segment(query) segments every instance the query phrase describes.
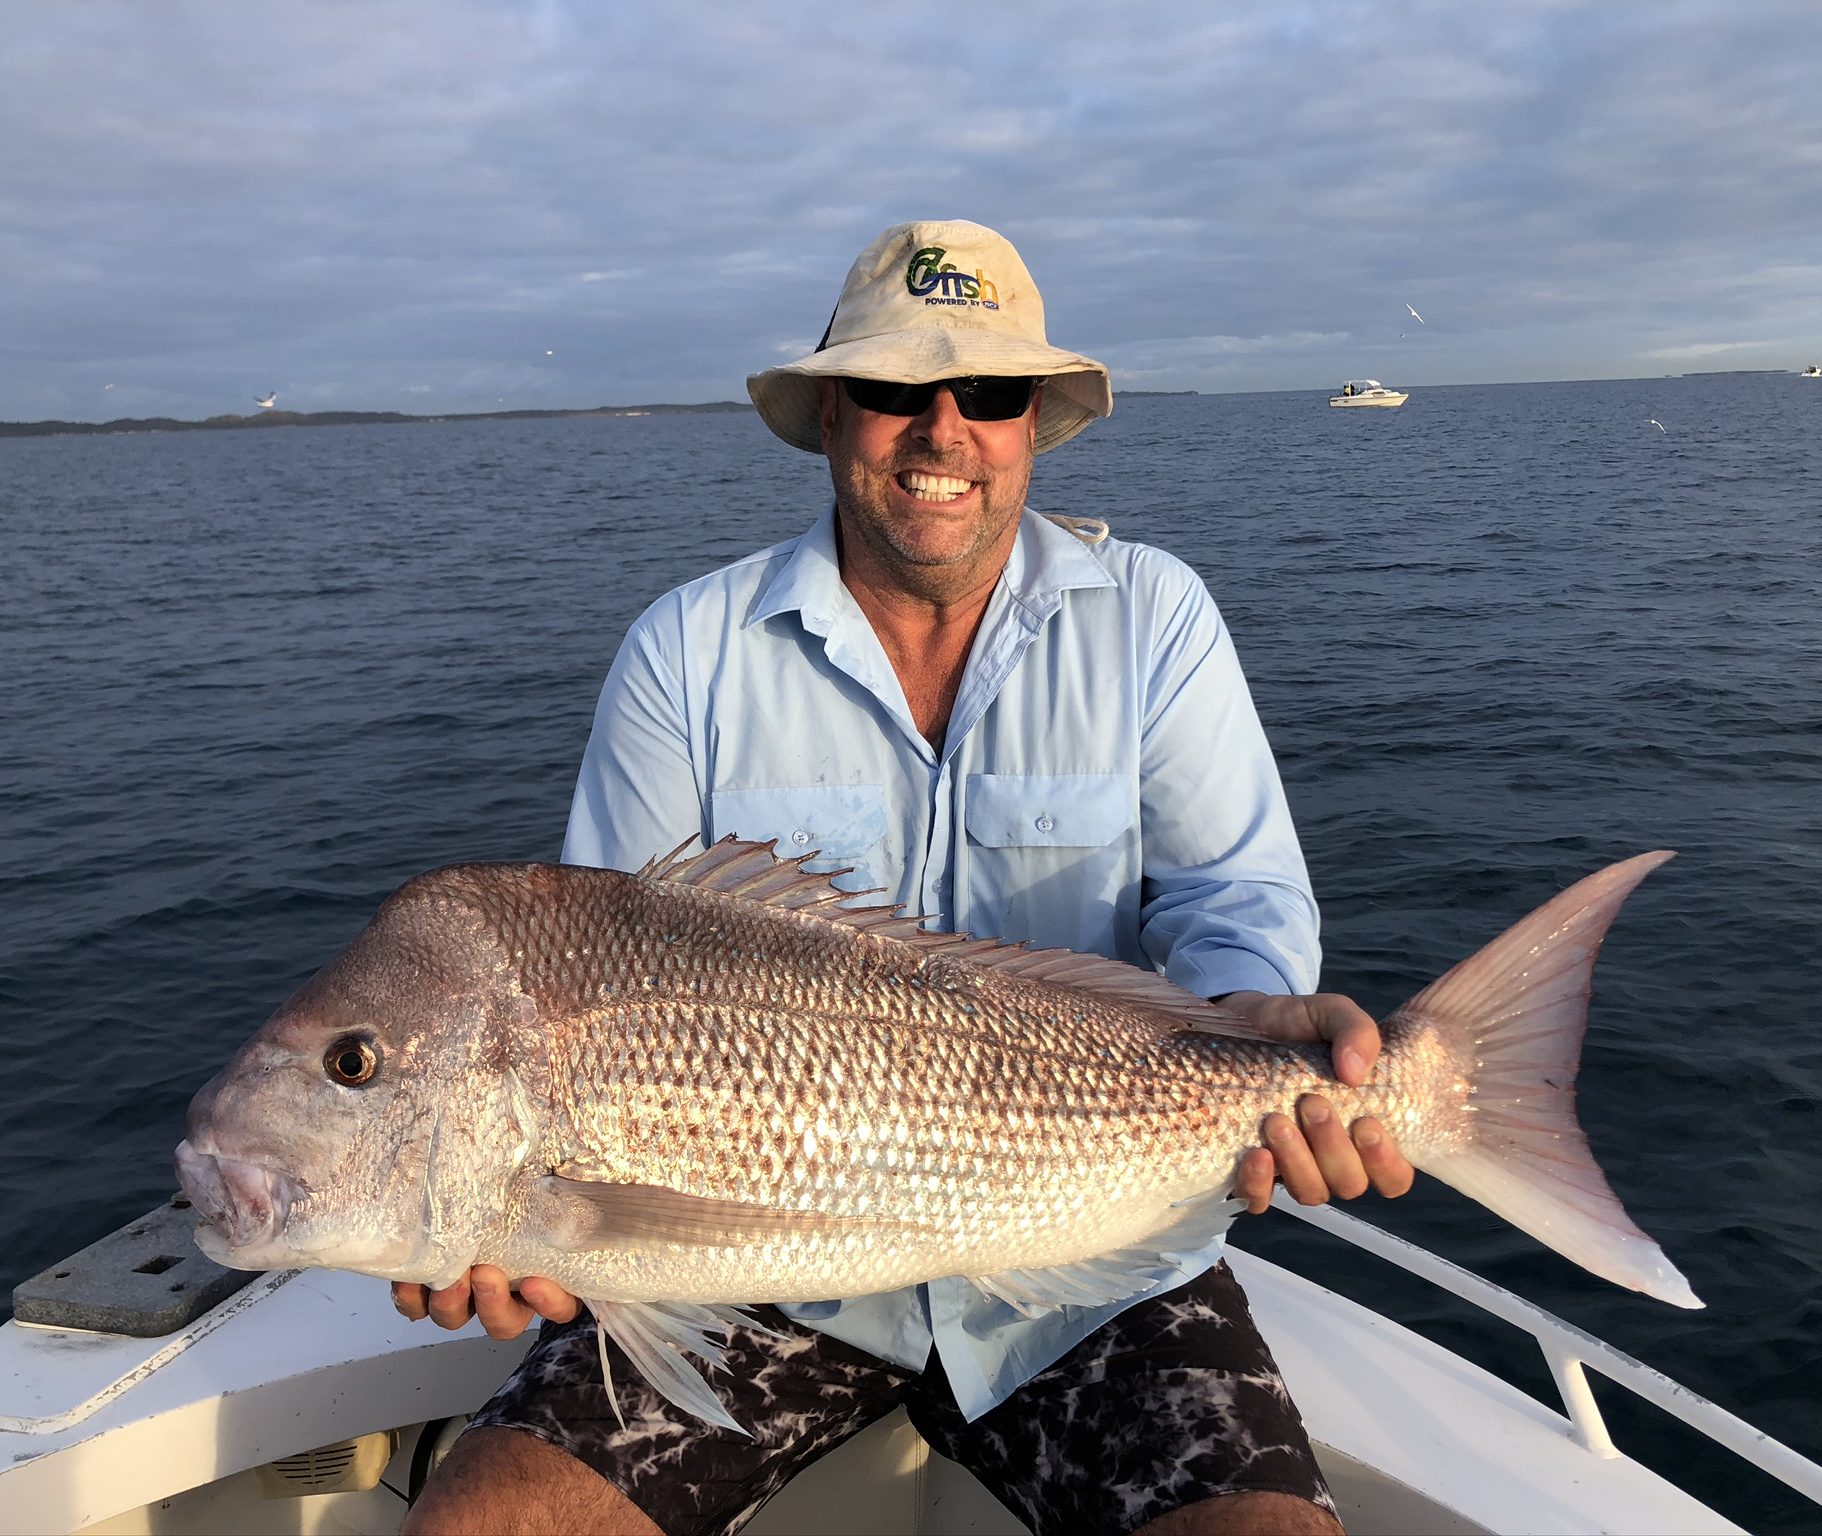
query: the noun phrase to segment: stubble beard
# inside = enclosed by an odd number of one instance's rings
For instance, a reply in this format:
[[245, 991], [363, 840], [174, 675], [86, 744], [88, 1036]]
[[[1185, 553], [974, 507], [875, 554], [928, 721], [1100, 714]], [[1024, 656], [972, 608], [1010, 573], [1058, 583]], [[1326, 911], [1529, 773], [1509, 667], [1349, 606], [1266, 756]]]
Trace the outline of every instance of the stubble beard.
[[[1029, 484], [1030, 465], [1021, 473], [1003, 471], [992, 478], [983, 477], [980, 467], [957, 460], [937, 462], [927, 456], [877, 472], [853, 456], [830, 456], [834, 492], [844, 527], [868, 547], [875, 558], [909, 577], [908, 587], [937, 589], [974, 582], [980, 562], [1021, 514]], [[913, 468], [966, 479], [976, 483], [980, 504], [964, 534], [942, 520], [941, 504], [932, 504], [933, 523], [921, 528], [894, 515], [891, 504], [899, 472]]]

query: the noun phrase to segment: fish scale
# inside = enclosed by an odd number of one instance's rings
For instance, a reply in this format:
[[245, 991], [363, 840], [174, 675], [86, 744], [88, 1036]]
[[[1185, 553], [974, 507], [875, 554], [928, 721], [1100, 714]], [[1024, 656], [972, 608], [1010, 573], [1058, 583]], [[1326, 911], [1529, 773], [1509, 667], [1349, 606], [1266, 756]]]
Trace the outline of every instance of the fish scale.
[[1232, 1218], [1226, 1193], [1265, 1116], [1320, 1090], [1343, 1122], [1375, 1114], [1415, 1162], [1600, 1274], [1682, 1305], [1699, 1305], [1674, 1267], [1629, 1220], [1594, 1163], [1572, 1109], [1590, 966], [1626, 893], [1668, 854], [1641, 855], [1587, 877], [1427, 988], [1384, 1022], [1384, 1047], [1371, 1082], [1349, 1090], [1329, 1079], [1326, 1047], [1276, 1041], [1153, 974], [1107, 960], [928, 931], [891, 909], [863, 907], [798, 861], [730, 840], [629, 873], [548, 865], [465, 865], [420, 875], [388, 900], [363, 934], [282, 1008], [194, 1101], [178, 1172], [206, 1221], [198, 1241], [221, 1262], [252, 1267], [317, 1263], [443, 1286], [479, 1261], [550, 1278], [584, 1298], [662, 1392], [714, 1423], [733, 1422], [674, 1351], [716, 1356], [709, 1336], [734, 1324], [742, 1303], [823, 1301], [956, 1276], [1023, 1310], [1118, 1300], [1145, 1286], [1170, 1252], [1200, 1250]]

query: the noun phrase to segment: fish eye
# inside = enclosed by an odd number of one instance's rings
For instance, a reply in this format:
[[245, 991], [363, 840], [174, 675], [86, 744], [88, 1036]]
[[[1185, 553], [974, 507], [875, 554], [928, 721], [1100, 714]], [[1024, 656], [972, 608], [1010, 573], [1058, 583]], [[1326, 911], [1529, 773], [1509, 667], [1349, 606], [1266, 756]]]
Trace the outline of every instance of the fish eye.
[[339, 1037], [326, 1050], [323, 1060], [324, 1070], [331, 1080], [345, 1087], [362, 1087], [376, 1075], [380, 1064], [380, 1052], [372, 1039], [364, 1035], [353, 1034]]

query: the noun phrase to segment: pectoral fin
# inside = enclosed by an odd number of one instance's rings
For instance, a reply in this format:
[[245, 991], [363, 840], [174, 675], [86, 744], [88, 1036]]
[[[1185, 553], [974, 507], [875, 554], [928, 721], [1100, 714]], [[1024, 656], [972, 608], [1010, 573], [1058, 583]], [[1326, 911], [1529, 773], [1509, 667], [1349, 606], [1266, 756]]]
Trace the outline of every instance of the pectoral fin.
[[709, 1247], [741, 1246], [866, 1230], [910, 1233], [921, 1229], [887, 1218], [837, 1216], [721, 1198], [700, 1196], [653, 1184], [591, 1180], [566, 1176], [567, 1166], [535, 1181], [541, 1202], [548, 1208], [539, 1212], [541, 1235], [554, 1247], [577, 1252], [649, 1242], [674, 1242]]

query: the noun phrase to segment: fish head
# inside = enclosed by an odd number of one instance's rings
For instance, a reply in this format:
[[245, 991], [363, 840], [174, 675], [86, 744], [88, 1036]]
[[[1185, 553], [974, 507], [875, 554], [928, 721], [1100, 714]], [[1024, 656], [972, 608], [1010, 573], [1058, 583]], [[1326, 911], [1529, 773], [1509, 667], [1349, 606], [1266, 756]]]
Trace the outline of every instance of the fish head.
[[519, 988], [516, 964], [496, 925], [463, 883], [490, 866], [457, 866], [419, 877], [391, 896], [354, 942], [290, 997], [194, 1098], [176, 1160], [178, 1179], [201, 1217], [197, 1243], [215, 1261], [243, 1270], [317, 1265], [444, 1284], [467, 1267], [487, 1214], [503, 1205], [502, 1186], [537, 1138], [528, 1078], [538, 1077], [537, 1009]]

